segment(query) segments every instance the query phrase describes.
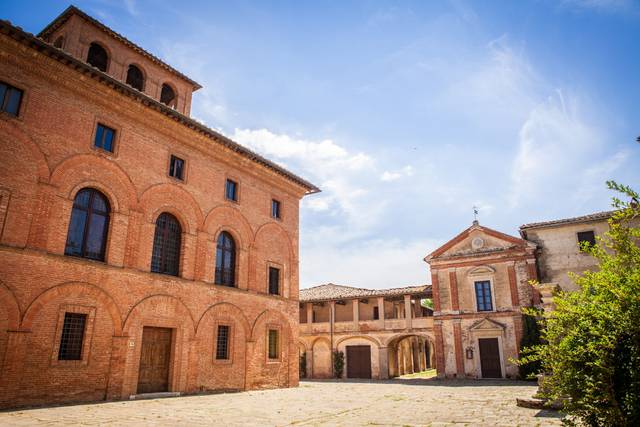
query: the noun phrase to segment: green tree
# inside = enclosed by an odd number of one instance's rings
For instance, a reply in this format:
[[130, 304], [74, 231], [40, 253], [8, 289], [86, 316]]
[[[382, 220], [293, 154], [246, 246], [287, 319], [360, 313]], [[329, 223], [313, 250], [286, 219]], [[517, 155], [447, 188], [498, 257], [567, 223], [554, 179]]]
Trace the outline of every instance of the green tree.
[[344, 372], [344, 353], [341, 351], [337, 350], [333, 352], [333, 354], [334, 374], [335, 378], [342, 378], [343, 370]]
[[[520, 352], [526, 354], [528, 349], [541, 344], [540, 328], [537, 321], [541, 314], [540, 312], [536, 312], [535, 316], [531, 314], [523, 314], [523, 335], [520, 342]], [[527, 363], [519, 363], [519, 375], [521, 379], [534, 379], [536, 374], [538, 374], [542, 371], [541, 360], [532, 360]]]
[[543, 344], [532, 347], [520, 362], [540, 361], [544, 371], [552, 375], [544, 381], [546, 397], [553, 399], [565, 399], [565, 409], [569, 415], [567, 423], [601, 426], [640, 426], [640, 245], [640, 228], [632, 225], [640, 219], [639, 195], [629, 187], [609, 181], [607, 187], [620, 193], [625, 200], [613, 197], [613, 206], [617, 211], [609, 222], [610, 231], [594, 245], [584, 244], [581, 249], [599, 260], [599, 270], [572, 276], [580, 289], [574, 293], [560, 292], [554, 297], [555, 310], [545, 314], [541, 324]]

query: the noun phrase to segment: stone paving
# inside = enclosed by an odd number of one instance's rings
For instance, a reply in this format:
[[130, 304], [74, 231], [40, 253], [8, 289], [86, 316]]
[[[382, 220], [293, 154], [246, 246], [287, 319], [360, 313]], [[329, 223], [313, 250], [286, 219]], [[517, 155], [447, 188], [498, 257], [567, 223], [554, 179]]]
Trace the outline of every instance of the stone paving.
[[530, 397], [537, 388], [531, 383], [509, 381], [419, 380], [392, 380], [388, 381], [302, 381], [299, 388], [133, 401], [56, 407], [0, 412], [0, 426], [50, 425], [121, 425], [125, 426], [156, 425], [186, 426], [203, 425], [240, 426], [438, 426], [452, 425], [475, 426], [538, 426], [561, 425], [560, 414], [553, 412], [515, 407], [515, 397]]

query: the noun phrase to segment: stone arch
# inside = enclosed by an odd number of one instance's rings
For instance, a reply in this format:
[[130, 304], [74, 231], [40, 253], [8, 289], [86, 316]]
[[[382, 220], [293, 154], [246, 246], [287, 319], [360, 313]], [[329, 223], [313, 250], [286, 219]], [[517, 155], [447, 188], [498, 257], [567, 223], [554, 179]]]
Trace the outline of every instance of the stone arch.
[[[31, 137], [15, 124], [11, 121], [6, 121], [2, 127], [0, 127], [0, 133], [5, 133], [7, 140], [13, 139], [20, 142], [29, 151], [31, 159], [36, 164], [37, 175], [38, 181], [48, 183], [51, 173], [45, 155], [40, 149], [38, 145], [33, 141]], [[26, 159], [22, 159], [24, 163]]]
[[251, 327], [248, 320], [240, 308], [234, 304], [226, 302], [221, 302], [212, 305], [207, 308], [200, 317], [197, 322], [196, 327], [196, 335], [200, 333], [200, 327], [205, 319], [205, 317], [212, 314], [217, 309], [229, 307], [234, 313], [237, 317], [236, 318], [242, 326], [246, 337], [250, 337], [251, 331]]
[[250, 262], [253, 280], [250, 280], [250, 290], [262, 293], [268, 293], [268, 286], [267, 269], [268, 263], [274, 263], [284, 270], [281, 275], [282, 287], [281, 294], [285, 297], [296, 296], [291, 294], [292, 279], [295, 275], [294, 269], [298, 267], [294, 260], [292, 243], [290, 237], [284, 228], [278, 224], [272, 222], [263, 225], [256, 231], [254, 240], [251, 250]]
[[336, 348], [341, 344], [346, 341], [353, 339], [360, 339], [372, 342], [374, 344], [378, 347], [382, 347], [382, 345], [380, 341], [374, 337], [365, 335], [348, 335], [350, 336], [343, 337], [339, 339], [335, 342], [335, 346]]
[[303, 339], [299, 339], [298, 343], [299, 347], [301, 347], [305, 352], [309, 350], [309, 346], [307, 344]]
[[322, 336], [321, 336], [316, 338], [311, 342], [311, 348], [315, 347], [316, 343], [317, 343], [320, 341], [326, 341], [326, 342], [330, 347], [331, 345], [329, 338]]
[[389, 346], [402, 340], [402, 339], [414, 336], [421, 337], [429, 340], [435, 343], [435, 339], [433, 335], [423, 332], [419, 332], [409, 332], [397, 334], [387, 338], [381, 342], [381, 346]]
[[96, 39], [90, 41], [86, 46], [86, 51], [84, 55], [84, 61], [90, 65], [93, 66], [93, 65], [89, 63], [89, 56], [91, 45], [95, 44], [104, 50], [107, 56], [107, 61], [105, 69], [103, 72], [107, 73], [111, 72], [111, 67], [113, 60], [113, 54], [112, 50], [109, 45], [109, 44], [102, 40]]
[[79, 190], [86, 187], [93, 187], [103, 192], [109, 197], [114, 211], [125, 212], [136, 207], [137, 203], [136, 190], [130, 178], [122, 168], [114, 162], [108, 160], [101, 157], [87, 154], [79, 154], [64, 160], [53, 172], [51, 176], [51, 184], [59, 188], [61, 195], [71, 201]]
[[12, 330], [16, 330], [19, 328], [20, 318], [20, 308], [17, 300], [11, 289], [6, 286], [1, 280], [0, 282], [0, 306], [4, 307], [7, 312], [7, 329]]
[[[388, 362], [389, 376], [393, 377], [409, 373], [415, 373], [434, 366], [435, 360], [435, 341], [434, 337], [427, 333], [417, 332], [408, 332], [394, 335], [385, 340], [388, 350]], [[429, 351], [422, 347], [420, 340], [415, 344], [413, 340], [407, 341], [410, 338], [417, 338], [426, 340]]]
[[248, 248], [254, 239], [253, 231], [246, 217], [237, 209], [226, 206], [219, 206], [214, 208], [208, 213], [204, 222], [203, 228], [211, 237], [214, 242], [221, 231], [228, 230], [233, 236], [239, 244], [238, 246], [242, 248]]
[[312, 351], [311, 370], [312, 370], [311, 374], [312, 378], [330, 378], [332, 375], [332, 350], [330, 340], [325, 337], [319, 337], [312, 341], [311, 347]]
[[74, 294], [84, 294], [98, 301], [104, 305], [109, 313], [113, 322], [115, 336], [122, 336], [122, 319], [120, 311], [112, 297], [101, 288], [93, 284], [80, 282], [67, 282], [47, 289], [35, 298], [26, 309], [22, 321], [21, 328], [27, 330], [31, 329], [34, 319], [46, 304], [57, 297]]
[[192, 313], [182, 300], [174, 296], [166, 294], [155, 294], [146, 297], [137, 302], [128, 312], [124, 320], [122, 329], [124, 333], [131, 334], [130, 330], [137, 317], [141, 316], [140, 311], [143, 311], [146, 305], [152, 305], [158, 301], [157, 305], [164, 302], [168, 304], [163, 308], [170, 308], [164, 312], [170, 312], [173, 308], [173, 314], [157, 314], [157, 310], [152, 307], [148, 311], [151, 317], [160, 318], [165, 318], [180, 319], [185, 318], [188, 320], [189, 332], [195, 335], [195, 322]]
[[262, 312], [258, 315], [253, 323], [251, 331], [251, 341], [256, 341], [258, 332], [258, 326], [269, 318], [276, 318], [280, 321], [282, 326], [286, 329], [287, 334], [292, 334], [292, 329], [289, 320], [280, 312], [271, 309], [267, 309]]
[[170, 183], [161, 183], [149, 187], [140, 197], [139, 207], [148, 223], [154, 223], [157, 218], [161, 213], [166, 212], [173, 214], [181, 221], [184, 231], [190, 234], [194, 234], [199, 228], [203, 222], [203, 216], [198, 204], [192, 195], [187, 191], [178, 185]]

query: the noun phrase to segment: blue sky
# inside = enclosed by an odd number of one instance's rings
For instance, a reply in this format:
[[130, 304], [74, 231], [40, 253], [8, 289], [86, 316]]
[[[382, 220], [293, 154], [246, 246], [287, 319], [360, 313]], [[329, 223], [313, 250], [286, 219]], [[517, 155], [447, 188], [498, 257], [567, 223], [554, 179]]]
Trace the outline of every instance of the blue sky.
[[[301, 287], [330, 282], [377, 289], [429, 282], [427, 266], [421, 258], [465, 228], [473, 221], [472, 206], [479, 206], [481, 224], [515, 235], [522, 223], [579, 215], [608, 208], [611, 195], [603, 182], [611, 178], [640, 188], [640, 145], [634, 141], [640, 134], [640, 2], [631, 0], [598, 0], [355, 2], [257, 2], [119, 1], [77, 1], [76, 5], [204, 85], [194, 96], [192, 116], [316, 183], [324, 192], [305, 199], [301, 206]], [[2, 18], [36, 33], [69, 4], [57, 1], [3, 2]]]

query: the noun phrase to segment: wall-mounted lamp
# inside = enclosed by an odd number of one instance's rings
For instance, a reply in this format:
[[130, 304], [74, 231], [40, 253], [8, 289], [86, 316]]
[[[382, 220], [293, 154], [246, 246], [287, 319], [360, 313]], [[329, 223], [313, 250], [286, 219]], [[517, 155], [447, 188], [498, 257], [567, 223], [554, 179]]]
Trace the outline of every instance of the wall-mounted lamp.
[[466, 358], [469, 359], [473, 359], [473, 352], [474, 352], [472, 347], [467, 347], [466, 350]]

